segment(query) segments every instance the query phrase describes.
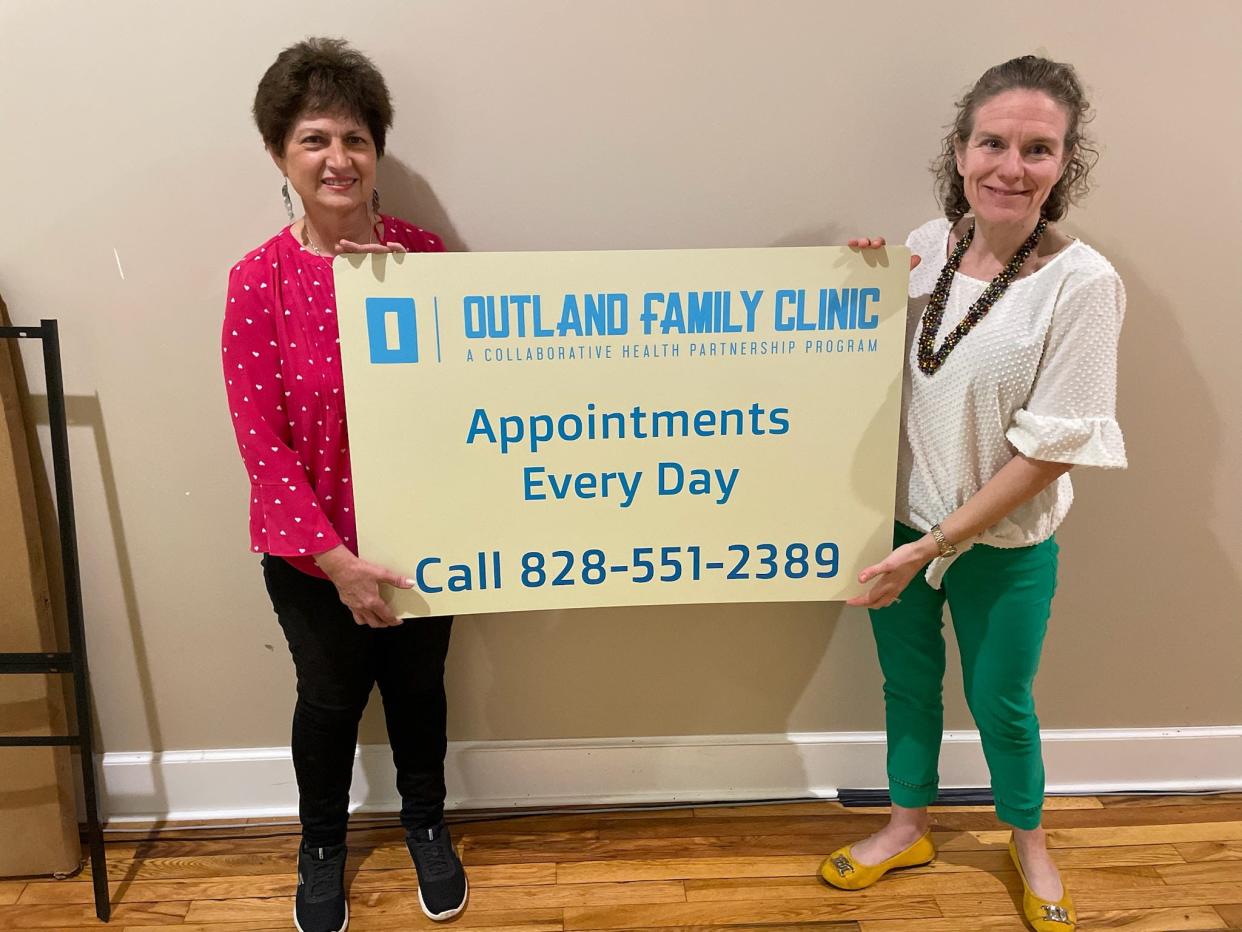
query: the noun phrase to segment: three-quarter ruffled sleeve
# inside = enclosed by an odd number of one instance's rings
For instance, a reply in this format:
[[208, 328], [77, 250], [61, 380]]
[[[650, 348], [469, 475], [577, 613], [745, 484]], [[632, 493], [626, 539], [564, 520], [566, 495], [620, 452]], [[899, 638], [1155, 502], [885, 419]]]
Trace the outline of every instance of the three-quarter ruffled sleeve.
[[1066, 292], [1056, 301], [1043, 357], [1029, 399], [1023, 407], [1016, 411], [1005, 436], [1022, 455], [1038, 460], [1110, 468], [1124, 468], [1127, 464], [1123, 436], [1115, 418], [1118, 340], [1125, 309], [1125, 292], [1120, 278], [1109, 268], [1078, 284], [1068, 283]]

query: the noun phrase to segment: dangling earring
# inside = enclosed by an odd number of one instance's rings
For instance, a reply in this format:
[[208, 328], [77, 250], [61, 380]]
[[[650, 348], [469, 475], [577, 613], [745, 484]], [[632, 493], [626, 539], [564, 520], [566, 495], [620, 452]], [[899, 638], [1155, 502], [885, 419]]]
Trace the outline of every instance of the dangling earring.
[[372, 232], [375, 242], [380, 243], [384, 243], [384, 222], [380, 212], [380, 196], [378, 188], [373, 188], [371, 203], [371, 214]]
[[292, 223], [294, 219], [294, 213], [292, 201], [290, 196], [287, 176], [282, 186], [282, 193], [285, 207], [289, 222]]

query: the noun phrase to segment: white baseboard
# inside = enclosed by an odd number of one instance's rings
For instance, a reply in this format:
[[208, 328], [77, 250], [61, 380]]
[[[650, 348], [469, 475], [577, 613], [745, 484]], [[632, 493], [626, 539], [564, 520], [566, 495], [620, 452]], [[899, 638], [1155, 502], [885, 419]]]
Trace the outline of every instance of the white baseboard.
[[[885, 742], [880, 731], [775, 735], [734, 735], [450, 743], [446, 765], [450, 809], [489, 809], [836, 797], [839, 788], [885, 787]], [[109, 821], [221, 819], [296, 815], [297, 793], [288, 747], [104, 754], [102, 758], [103, 814]], [[1049, 794], [1090, 794], [1145, 791], [1188, 792], [1242, 789], [1242, 726], [1223, 727], [1053, 730], [1042, 733]], [[351, 805], [359, 811], [395, 812], [399, 806], [388, 747], [373, 745], [360, 748], [356, 761]], [[943, 787], [987, 787], [987, 772], [976, 731], [946, 733], [940, 769]]]

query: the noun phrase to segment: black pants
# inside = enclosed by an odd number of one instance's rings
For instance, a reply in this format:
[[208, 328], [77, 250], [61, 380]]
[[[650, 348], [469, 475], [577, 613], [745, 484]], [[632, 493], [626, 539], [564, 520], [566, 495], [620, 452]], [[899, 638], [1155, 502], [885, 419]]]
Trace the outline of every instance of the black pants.
[[452, 623], [452, 617], [409, 619], [396, 628], [374, 629], [356, 624], [331, 582], [304, 574], [278, 557], [263, 556], [265, 583], [292, 655], [297, 675], [297, 696], [292, 729], [292, 753], [299, 793], [299, 811], [304, 841], [313, 847], [345, 842], [350, 788], [359, 721], [374, 685], [379, 684], [402, 804], [401, 821], [408, 830], [431, 826], [441, 821], [445, 796], [446, 706], [443, 676]]

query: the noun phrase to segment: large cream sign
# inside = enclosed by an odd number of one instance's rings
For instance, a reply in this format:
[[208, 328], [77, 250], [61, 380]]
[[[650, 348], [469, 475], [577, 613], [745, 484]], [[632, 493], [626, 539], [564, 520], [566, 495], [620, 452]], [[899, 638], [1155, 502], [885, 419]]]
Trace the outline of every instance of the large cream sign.
[[410, 615], [676, 603], [845, 599], [860, 592], [856, 573], [886, 555], [891, 543], [909, 251], [810, 247], [725, 250], [351, 256], [334, 261], [360, 553], [411, 577], [414, 589], [388, 593], [395, 611]]

